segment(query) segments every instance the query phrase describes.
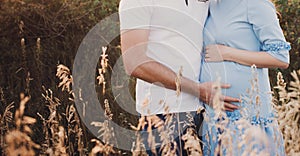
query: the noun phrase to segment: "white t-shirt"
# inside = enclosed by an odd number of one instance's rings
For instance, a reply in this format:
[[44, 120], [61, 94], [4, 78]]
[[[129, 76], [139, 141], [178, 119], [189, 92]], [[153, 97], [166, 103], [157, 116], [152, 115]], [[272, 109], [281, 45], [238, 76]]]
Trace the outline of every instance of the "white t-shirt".
[[[201, 55], [203, 40], [203, 29], [208, 12], [208, 2], [201, 2], [197, 0], [189, 0], [189, 4], [187, 6], [184, 0], [121, 0], [119, 8], [120, 20], [120, 26], [122, 31], [137, 29], [149, 29], [150, 31], [146, 54], [153, 59], [159, 62], [177, 73], [178, 73], [182, 66], [183, 71], [183, 76], [197, 82], [199, 78]], [[143, 115], [158, 114], [166, 113], [164, 108], [167, 106], [170, 107], [168, 113], [180, 112], [195, 111], [200, 107], [198, 98], [182, 92], [177, 98], [176, 91], [145, 82], [145, 81], [138, 79], [136, 89], [136, 108], [139, 113]], [[145, 101], [149, 101], [147, 105], [145, 105]]]

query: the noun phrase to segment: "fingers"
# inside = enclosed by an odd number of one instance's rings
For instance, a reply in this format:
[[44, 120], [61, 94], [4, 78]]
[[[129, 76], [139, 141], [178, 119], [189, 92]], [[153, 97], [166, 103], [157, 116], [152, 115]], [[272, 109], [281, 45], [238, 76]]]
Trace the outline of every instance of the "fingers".
[[233, 112], [235, 110], [228, 108], [224, 108], [225, 111]]
[[232, 112], [235, 110], [237, 110], [231, 107], [233, 106], [228, 106], [227, 104], [229, 103], [225, 104], [224, 102], [224, 108], [221, 110]]
[[208, 51], [205, 53], [205, 59], [211, 58], [210, 57]]
[[210, 51], [212, 46], [214, 45], [209, 45], [205, 47], [205, 62], [214, 62], [215, 61], [211, 55], [210, 52], [212, 51]]
[[206, 52], [208, 49], [209, 51], [210, 45], [206, 46], [205, 48]]
[[221, 84], [221, 88], [227, 89], [231, 87], [231, 85], [229, 84]]
[[205, 58], [205, 62], [211, 62], [213, 61], [209, 58]]
[[238, 106], [228, 103], [224, 103], [224, 110], [227, 111], [233, 112], [235, 110], [239, 108]]
[[242, 102], [239, 98], [235, 98], [227, 96], [224, 96], [220, 99], [227, 102], [237, 102], [241, 103]]
[[234, 110], [240, 108], [238, 106], [225, 102], [224, 101], [224, 106], [225, 108], [234, 109]]
[[233, 104], [227, 103], [229, 102], [224, 102], [224, 106], [223, 104], [224, 108], [222, 110], [228, 111], [232, 112], [240, 108], [239, 107], [239, 106]]

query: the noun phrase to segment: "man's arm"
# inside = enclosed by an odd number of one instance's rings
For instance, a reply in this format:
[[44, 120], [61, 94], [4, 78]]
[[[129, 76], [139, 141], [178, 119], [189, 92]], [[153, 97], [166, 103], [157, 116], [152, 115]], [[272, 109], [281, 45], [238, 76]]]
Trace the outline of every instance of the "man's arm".
[[[123, 31], [121, 34], [121, 44], [123, 59], [125, 67], [126, 73], [130, 75], [143, 80], [147, 82], [162, 86], [169, 89], [176, 90], [176, 86], [175, 79], [178, 75], [176, 73], [167, 67], [156, 61], [148, 57], [146, 54], [147, 47], [149, 34], [149, 30], [138, 29], [136, 30]], [[182, 91], [193, 95], [199, 98], [206, 103], [211, 103], [212, 98], [214, 94], [212, 90], [212, 82], [209, 82], [200, 84], [184, 77], [182, 77], [180, 86]], [[239, 102], [240, 100], [235, 98], [223, 96], [225, 110], [232, 111], [238, 107], [229, 102]], [[222, 88], [229, 88], [229, 85], [222, 85]]]

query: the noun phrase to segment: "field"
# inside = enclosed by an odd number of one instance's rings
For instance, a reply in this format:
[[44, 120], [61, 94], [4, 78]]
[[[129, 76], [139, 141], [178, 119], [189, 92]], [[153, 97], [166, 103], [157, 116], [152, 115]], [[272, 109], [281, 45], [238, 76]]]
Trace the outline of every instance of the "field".
[[[74, 75], [73, 67], [78, 50], [84, 38], [97, 23], [107, 17], [117, 12], [119, 0], [98, 0], [88, 1], [84, 0], [46, 1], [22, 0], [0, 0], [0, 127], [0, 155], [7, 155], [143, 155], [143, 146], [138, 131], [146, 121], [154, 125], [160, 122], [156, 117], [139, 118], [135, 111], [131, 111], [135, 108], [132, 102], [134, 95], [135, 78], [126, 76], [122, 63], [118, 64], [120, 68], [116, 71], [115, 67], [120, 56], [120, 40], [118, 35], [108, 42], [103, 41], [107, 49], [100, 47], [103, 56], [97, 57], [97, 63], [92, 73], [85, 73], [84, 76], [93, 75], [91, 82], [85, 82], [85, 79]], [[281, 25], [287, 39], [292, 45], [290, 66], [287, 70], [271, 69], [270, 74], [271, 85], [273, 89], [274, 107], [278, 113], [278, 122], [284, 137], [286, 151], [287, 155], [300, 155], [300, 60], [300, 19], [296, 17], [300, 16], [300, 0], [274, 0], [280, 16]], [[200, 145], [193, 143], [198, 141], [190, 130], [183, 138], [192, 155], [201, 153]], [[167, 155], [173, 155], [173, 150], [166, 144], [163, 149]], [[91, 86], [95, 92], [96, 99], [91, 100], [88, 90]], [[73, 82], [83, 82], [87, 86], [72, 87]], [[108, 33], [118, 34], [115, 29], [104, 30]], [[165, 134], [171, 133], [164, 128], [160, 133]], [[122, 138], [127, 132], [132, 135], [127, 138]], [[91, 58], [85, 58], [81, 63], [85, 63]], [[90, 118], [93, 113], [99, 114], [94, 118]], [[248, 151], [245, 155], [250, 155], [252, 151]], [[121, 126], [117, 130], [115, 124]], [[87, 110], [92, 105], [96, 106]], [[106, 23], [109, 29], [110, 23]], [[171, 139], [164, 136], [166, 140]], [[245, 140], [244, 144], [249, 143]]]

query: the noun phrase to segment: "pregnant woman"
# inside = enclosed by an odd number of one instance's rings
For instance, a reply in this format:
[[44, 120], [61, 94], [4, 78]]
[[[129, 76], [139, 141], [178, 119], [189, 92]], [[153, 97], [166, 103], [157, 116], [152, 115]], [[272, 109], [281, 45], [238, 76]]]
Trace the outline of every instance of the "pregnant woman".
[[[257, 94], [257, 98], [253, 98], [251, 102], [244, 100], [240, 103], [234, 103], [241, 108], [235, 111], [227, 109], [226, 114], [229, 120], [226, 127], [230, 129], [234, 129], [240, 132], [233, 134], [231, 142], [233, 143], [232, 153], [230, 154], [228, 149], [220, 149], [222, 155], [241, 155], [246, 147], [240, 145], [238, 142], [245, 130], [240, 130], [236, 124], [243, 115], [241, 110], [247, 108], [247, 117], [253, 125], [259, 126], [267, 135], [274, 146], [270, 146], [269, 151], [271, 155], [285, 155], [284, 150], [283, 140], [273, 113], [272, 106], [272, 97], [268, 74], [268, 68], [287, 68], [289, 64], [289, 55], [290, 45], [285, 39], [281, 28], [279, 22], [274, 5], [268, 0], [211, 0], [209, 15], [205, 25], [204, 39], [205, 49], [203, 56], [200, 78], [201, 82], [215, 81], [220, 76], [222, 82], [231, 84], [231, 88], [223, 91], [225, 95], [244, 99], [251, 98], [249, 94]], [[218, 137], [222, 132], [214, 126], [210, 126], [210, 128], [204, 128], [203, 134], [209, 134], [203, 138], [204, 143], [203, 147], [204, 151], [204, 155], [215, 155], [215, 151], [220, 141]], [[253, 75], [251, 66], [255, 64], [257, 68], [256, 70], [257, 84], [253, 84]], [[214, 123], [207, 121], [207, 125], [212, 125], [220, 121], [215, 119]], [[251, 93], [251, 87], [255, 87], [255, 93]], [[212, 110], [207, 108], [208, 114], [212, 114]], [[263, 151], [263, 147], [255, 147]]]

